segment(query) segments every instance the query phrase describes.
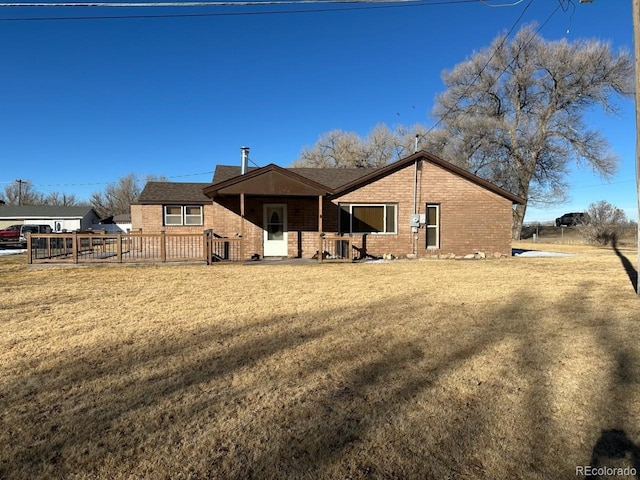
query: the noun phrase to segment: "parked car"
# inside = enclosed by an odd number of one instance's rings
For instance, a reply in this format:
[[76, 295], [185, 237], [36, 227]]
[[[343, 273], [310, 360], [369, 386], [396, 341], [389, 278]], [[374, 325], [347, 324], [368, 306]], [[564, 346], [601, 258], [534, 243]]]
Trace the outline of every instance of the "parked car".
[[9, 242], [15, 242], [19, 240], [22, 225], [12, 225], [4, 229], [0, 230], [0, 241]]
[[53, 231], [49, 225], [25, 224], [20, 225], [12, 225], [0, 231], [0, 241], [7, 243], [18, 243], [26, 246], [26, 237], [27, 233], [37, 234], [38, 233], [50, 233]]
[[581, 225], [585, 224], [589, 222], [589, 217], [587, 213], [581, 212], [577, 212], [575, 213], [567, 213], [563, 215], [555, 220], [556, 227], [565, 226], [574, 226]]
[[[21, 228], [21, 233], [19, 239], [19, 243], [26, 248], [27, 244], [27, 234], [52, 233], [52, 228], [48, 225], [25, 224]], [[42, 247], [46, 241], [44, 239], [39, 239], [36, 245], [31, 245]]]

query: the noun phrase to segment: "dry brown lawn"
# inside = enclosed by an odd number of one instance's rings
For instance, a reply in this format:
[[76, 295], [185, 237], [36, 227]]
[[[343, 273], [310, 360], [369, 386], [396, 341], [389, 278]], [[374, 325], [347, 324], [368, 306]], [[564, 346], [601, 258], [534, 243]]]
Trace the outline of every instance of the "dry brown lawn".
[[472, 261], [440, 260], [360, 264], [288, 265], [184, 265], [27, 267], [24, 256], [0, 257], [0, 479], [239, 479], [252, 478], [359, 479], [363, 478], [490, 479], [575, 479], [577, 466], [640, 467], [640, 304], [633, 291], [635, 251], [553, 245], [581, 255], [569, 258], [518, 258]]

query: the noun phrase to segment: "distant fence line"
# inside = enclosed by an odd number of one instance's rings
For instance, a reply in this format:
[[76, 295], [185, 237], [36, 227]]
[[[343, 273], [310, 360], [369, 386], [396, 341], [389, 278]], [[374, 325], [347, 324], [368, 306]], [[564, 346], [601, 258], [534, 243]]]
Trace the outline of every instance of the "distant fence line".
[[[545, 242], [550, 241], [564, 243], [588, 243], [582, 232], [583, 226], [570, 226], [572, 227], [563, 226], [559, 227], [548, 225], [533, 223], [524, 224], [521, 233], [521, 240], [527, 240]], [[637, 244], [638, 234], [638, 227], [634, 225], [620, 227], [620, 240], [627, 243], [633, 242]]]

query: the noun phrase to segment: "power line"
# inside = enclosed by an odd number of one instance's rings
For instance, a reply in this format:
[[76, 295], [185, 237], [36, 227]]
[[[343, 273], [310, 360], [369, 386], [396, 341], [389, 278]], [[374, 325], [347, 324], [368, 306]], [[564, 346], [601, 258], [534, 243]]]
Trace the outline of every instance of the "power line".
[[137, 3], [36, 3], [0, 3], [0, 7], [63, 7], [86, 8], [90, 7], [99, 8], [127, 8], [172, 7], [209, 7], [232, 6], [280, 5], [301, 4], [326, 4], [373, 3], [414, 3], [423, 0], [313, 0], [281, 0], [245, 1], [224, 1], [202, 2], [161, 2], [145, 3], [141, 2]]
[[[12, 181], [0, 181], [0, 184], [6, 184], [6, 185], [15, 183], [28, 184], [34, 187], [69, 187], [92, 186], [108, 185], [115, 182], [96, 182], [74, 183], [68, 183], [46, 184], [28, 182], [24, 180], [16, 180]], [[209, 175], [215, 172], [213, 171], [207, 171], [203, 172], [197, 173], [178, 175], [166, 176], [163, 177], [170, 179], [175, 178], [181, 178], [205, 175]]]
[[[415, 7], [425, 7], [473, 3], [478, 3], [480, 0], [447, 0], [425, 3], [425, 0], [393, 0], [388, 2], [377, 0], [349, 0], [345, 1], [331, 0], [305, 0], [304, 5], [336, 5], [332, 8], [316, 8], [285, 10], [277, 10], [214, 13], [174, 14], [107, 15], [99, 15], [64, 17], [57, 16], [37, 17], [22, 17], [0, 18], [0, 22], [45, 21], [101, 20], [136, 19], [175, 18], [195, 18], [256, 15], [271, 15], [326, 12], [383, 9]], [[286, 0], [281, 2], [241, 2], [252, 6], [285, 4], [294, 5], [301, 4], [300, 0], [287, 2]], [[228, 7], [243, 5], [240, 2], [216, 2]], [[350, 4], [353, 6], [339, 7], [340, 4]], [[0, 7], [5, 6], [0, 3]]]
[[533, 2], [533, 0], [529, 0], [529, 2], [518, 17], [500, 43], [494, 50], [490, 57], [480, 70], [474, 77], [463, 93], [458, 98], [454, 104], [446, 111], [430, 129], [423, 135], [426, 136], [439, 126], [453, 111], [464, 97], [467, 96], [476, 82], [489, 65], [497, 53], [506, 42], [508, 38], [516, 27], [520, 22], [526, 12]]
[[[489, 65], [497, 53], [503, 46], [506, 42], [508, 38], [519, 23], [527, 10], [534, 1], [530, 0], [501, 42], [494, 50], [490, 57], [480, 70], [474, 77], [466, 89], [458, 98], [454, 104], [444, 113], [432, 127], [425, 132], [423, 136], [426, 136], [439, 126], [454, 110], [462, 99], [467, 96], [476, 82], [484, 71]], [[562, 0], [559, 0], [559, 4], [540, 27], [536, 31], [532, 36], [518, 51], [511, 62], [503, 69], [500, 75], [497, 75], [495, 80], [491, 85], [492, 87], [505, 72], [510, 68], [522, 49], [528, 46], [538, 35], [544, 27], [558, 11], [562, 6]]]

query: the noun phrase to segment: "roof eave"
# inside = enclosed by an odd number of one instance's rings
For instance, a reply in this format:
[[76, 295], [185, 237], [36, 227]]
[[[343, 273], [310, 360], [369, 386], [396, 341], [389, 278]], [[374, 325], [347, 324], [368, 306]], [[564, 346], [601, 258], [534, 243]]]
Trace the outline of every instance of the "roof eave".
[[325, 185], [321, 184], [274, 164], [270, 164], [265, 167], [257, 168], [246, 173], [204, 188], [203, 193], [212, 198], [218, 196], [220, 190], [227, 188], [252, 179], [269, 172], [276, 172], [319, 191], [322, 191], [324, 195], [333, 193], [333, 189]]
[[406, 167], [416, 161], [425, 160], [443, 168], [468, 180], [511, 201], [515, 204], [526, 204], [526, 200], [481, 178], [453, 164], [423, 150], [383, 167], [341, 187], [335, 190], [331, 196], [332, 198], [340, 196], [357, 189], [364, 185], [377, 180], [389, 174]]

